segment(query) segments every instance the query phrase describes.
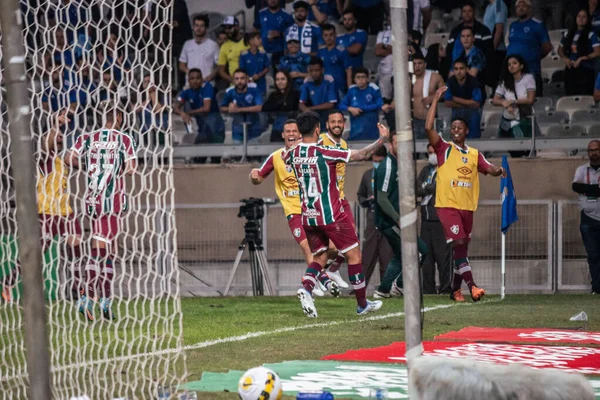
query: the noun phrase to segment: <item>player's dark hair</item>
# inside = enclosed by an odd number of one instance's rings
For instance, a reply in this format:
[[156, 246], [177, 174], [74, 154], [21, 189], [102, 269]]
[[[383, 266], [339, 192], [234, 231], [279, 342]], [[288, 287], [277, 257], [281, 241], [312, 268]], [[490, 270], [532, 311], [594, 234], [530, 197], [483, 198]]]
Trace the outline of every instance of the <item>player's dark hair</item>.
[[289, 124], [297, 124], [297, 123], [296, 119], [290, 118], [286, 120], [283, 125], [284, 127]]
[[193, 73], [199, 73], [201, 78], [203, 78], [202, 71], [198, 68], [191, 68], [193, 69], [189, 69], [188, 74], [188, 76], [192, 74]]
[[327, 115], [328, 120], [330, 116], [333, 115], [339, 114], [342, 115], [342, 118], [345, 118], [341, 110], [333, 108], [335, 109], [330, 109]]
[[309, 66], [314, 65], [318, 65], [322, 67], [323, 69], [324, 64], [321, 58], [317, 57], [311, 57], [309, 64], [308, 64]]
[[309, 111], [299, 114], [296, 120], [298, 127], [299, 131], [303, 137], [306, 136], [311, 136], [314, 132], [316, 128], [320, 125], [320, 119], [318, 114], [313, 111]]
[[459, 63], [464, 64], [465, 67], [468, 67], [468, 63], [466, 58], [462, 55], [461, 54], [453, 63], [453, 67], [454, 67]]
[[380, 146], [382, 147], [377, 148], [373, 154], [373, 156], [386, 157], [387, 155], [387, 150], [385, 146]]
[[238, 73], [243, 73], [244, 75], [248, 75], [246, 71], [247, 70], [241, 69], [243, 68], [239, 68], [235, 70], [232, 76], [233, 76]]
[[457, 121], [462, 122], [468, 130], [468, 126], [469, 126], [467, 122], [464, 118], [460, 117], [459, 117], [452, 118], [451, 123], [451, 124]]
[[256, 37], [258, 37], [260, 36], [260, 32], [249, 32], [244, 35], [244, 44], [247, 46], [249, 46], [250, 41]]
[[209, 24], [210, 20], [208, 15], [206, 14], [200, 14], [196, 16], [195, 16], [193, 20], [193, 24], [194, 23], [197, 21], [203, 21], [205, 25], [206, 28], [209, 28]]
[[461, 8], [461, 10], [465, 8], [464, 7], [468, 6], [472, 8], [475, 12], [476, 8], [476, 6], [474, 2], [470, 0], [465, 0]]
[[461, 30], [461, 34], [462, 36], [462, 32], [466, 30], [470, 31], [473, 36], [475, 36], [475, 32], [473, 28], [474, 27], [464, 26]]
[[335, 33], [336, 29], [335, 26], [331, 24], [327, 23], [321, 26], [322, 32], [329, 31], [334, 31]]
[[360, 66], [352, 69], [353, 75], [353, 77], [356, 77], [357, 74], [365, 74], [367, 77], [368, 78], [370, 74], [368, 69], [362, 66]]

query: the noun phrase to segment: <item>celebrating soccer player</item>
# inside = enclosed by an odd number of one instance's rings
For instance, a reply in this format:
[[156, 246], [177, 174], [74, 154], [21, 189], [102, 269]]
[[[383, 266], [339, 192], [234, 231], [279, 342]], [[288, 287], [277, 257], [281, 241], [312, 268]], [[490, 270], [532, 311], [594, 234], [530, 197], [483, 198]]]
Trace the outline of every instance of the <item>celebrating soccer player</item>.
[[[46, 251], [56, 235], [64, 238], [66, 243], [66, 259], [70, 261], [72, 280], [72, 289], [77, 290], [79, 283], [79, 262], [81, 237], [82, 229], [69, 204], [69, 195], [67, 191], [67, 182], [69, 173], [64, 164], [60, 154], [63, 144], [62, 126], [66, 125], [69, 121], [64, 112], [60, 112], [52, 123], [53, 125], [46, 134], [42, 136], [40, 146], [40, 156], [38, 160], [37, 195], [38, 214], [42, 230], [42, 252]], [[2, 299], [9, 304], [13, 302], [12, 290], [20, 273], [20, 266], [18, 260], [10, 274], [5, 277], [2, 289]]]
[[87, 175], [85, 198], [86, 211], [89, 217], [92, 236], [91, 254], [85, 267], [86, 277], [84, 289], [78, 303], [79, 311], [86, 316], [88, 320], [94, 320], [93, 304], [97, 302], [105, 320], [114, 318], [110, 308], [111, 286], [114, 274], [111, 245], [119, 232], [123, 214], [128, 206], [125, 187], [125, 174], [133, 175], [137, 168], [137, 159], [134, 140], [129, 135], [119, 131], [123, 118], [123, 112], [117, 105], [109, 101], [105, 101], [100, 104], [103, 116], [103, 128], [95, 132], [83, 134], [78, 138], [66, 157], [65, 162], [75, 168], [85, 168]]
[[[301, 248], [306, 260], [308, 266], [311, 264], [313, 259], [302, 223], [301, 212], [300, 195], [297, 181], [291, 167], [285, 164], [283, 158], [283, 154], [300, 142], [301, 137], [295, 120], [287, 120], [284, 125], [282, 136], [284, 138], [285, 148], [279, 149], [272, 153], [264, 162], [260, 168], [256, 169], [252, 169], [250, 176], [252, 183], [256, 185], [261, 184], [270, 173], [275, 171], [275, 189], [278, 196], [283, 207], [289, 226], [294, 238]], [[338, 297], [340, 294], [339, 286], [327, 276], [325, 272], [321, 271], [318, 278], [321, 283], [333, 296]], [[322, 290], [315, 288], [314, 293], [320, 296], [324, 295]]]
[[468, 258], [468, 244], [471, 238], [471, 233], [473, 222], [473, 212], [477, 209], [479, 196], [479, 183], [478, 172], [485, 175], [489, 174], [496, 177], [506, 175], [504, 169], [488, 162], [480, 152], [464, 143], [469, 130], [467, 123], [458, 117], [451, 122], [451, 132], [452, 144], [443, 140], [434, 128], [434, 122], [438, 102], [448, 88], [444, 86], [437, 90], [427, 116], [425, 128], [429, 139], [429, 143], [434, 147], [438, 161], [438, 171], [436, 185], [437, 189], [436, 193], [435, 206], [447, 240], [453, 244], [454, 276], [452, 283], [451, 299], [458, 302], [465, 301], [461, 291], [461, 284], [464, 279], [470, 291], [473, 301], [479, 301], [485, 293], [484, 289], [477, 287], [474, 281]]
[[380, 140], [358, 151], [328, 147], [318, 144], [320, 129], [319, 115], [313, 112], [306, 112], [299, 115], [297, 119], [298, 128], [302, 136], [302, 142], [291, 149], [286, 156], [286, 163], [292, 167], [299, 183], [302, 207], [302, 221], [310, 248], [314, 255], [312, 263], [308, 266], [302, 282], [303, 287], [297, 291], [305, 315], [313, 318], [318, 316], [312, 297], [312, 292], [318, 275], [327, 262], [327, 251], [330, 239], [345, 256], [348, 262], [348, 272], [350, 281], [358, 303], [357, 314], [361, 315], [378, 310], [382, 305], [382, 301], [369, 301], [366, 297], [366, 285], [364, 279], [359, 243], [354, 226], [345, 211], [340, 196], [337, 183], [336, 165], [340, 162], [360, 161], [369, 159], [376, 149], [380, 147], [389, 136], [389, 130], [379, 123]]

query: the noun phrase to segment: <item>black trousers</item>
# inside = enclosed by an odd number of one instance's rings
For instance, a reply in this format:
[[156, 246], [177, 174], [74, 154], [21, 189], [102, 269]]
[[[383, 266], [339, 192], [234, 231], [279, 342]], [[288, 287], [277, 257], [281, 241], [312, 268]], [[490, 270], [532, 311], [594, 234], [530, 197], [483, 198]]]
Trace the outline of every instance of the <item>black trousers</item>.
[[357, 20], [357, 28], [365, 30], [368, 34], [372, 35], [376, 35], [383, 30], [384, 19], [386, 10], [383, 1], [382, 2], [372, 7], [367, 8], [357, 7], [353, 7], [354, 9]]
[[380, 280], [382, 280], [384, 276], [386, 268], [392, 256], [392, 250], [386, 238], [381, 231], [377, 230], [374, 226], [367, 226], [365, 233], [365, 239], [362, 251], [362, 262], [367, 286], [375, 270], [376, 265], [379, 261], [379, 270]]
[[441, 223], [438, 221], [430, 221], [422, 220], [420, 237], [426, 244], [429, 250], [425, 256], [422, 267], [423, 275], [423, 294], [433, 294], [437, 293], [435, 279], [436, 263], [440, 282], [439, 293], [450, 293], [450, 280], [452, 269], [452, 255], [451, 244], [447, 243]]

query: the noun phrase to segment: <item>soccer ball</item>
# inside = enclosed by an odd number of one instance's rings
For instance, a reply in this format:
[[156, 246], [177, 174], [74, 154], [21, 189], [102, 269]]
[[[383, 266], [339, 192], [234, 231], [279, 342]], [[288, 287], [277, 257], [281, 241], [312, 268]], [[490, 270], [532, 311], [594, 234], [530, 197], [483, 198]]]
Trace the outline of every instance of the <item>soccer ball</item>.
[[254, 368], [248, 370], [241, 378], [238, 385], [238, 393], [241, 400], [280, 400], [283, 394], [281, 380], [275, 372], [263, 366]]

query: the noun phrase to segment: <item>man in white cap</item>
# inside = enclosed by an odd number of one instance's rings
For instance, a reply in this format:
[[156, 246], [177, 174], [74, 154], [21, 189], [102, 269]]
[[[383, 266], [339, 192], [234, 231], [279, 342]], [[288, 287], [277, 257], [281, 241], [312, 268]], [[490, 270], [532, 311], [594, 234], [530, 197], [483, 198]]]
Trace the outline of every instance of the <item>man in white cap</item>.
[[243, 35], [240, 31], [238, 18], [232, 16], [228, 16], [223, 19], [222, 27], [227, 36], [227, 40], [221, 47], [218, 62], [218, 73], [220, 77], [230, 84], [233, 80], [232, 75], [239, 67], [239, 60], [241, 52], [246, 50], [250, 47], [244, 44]]

